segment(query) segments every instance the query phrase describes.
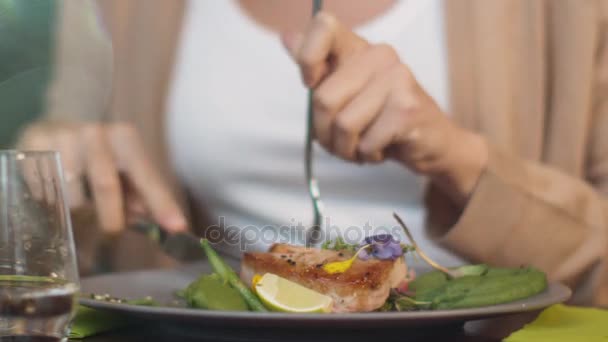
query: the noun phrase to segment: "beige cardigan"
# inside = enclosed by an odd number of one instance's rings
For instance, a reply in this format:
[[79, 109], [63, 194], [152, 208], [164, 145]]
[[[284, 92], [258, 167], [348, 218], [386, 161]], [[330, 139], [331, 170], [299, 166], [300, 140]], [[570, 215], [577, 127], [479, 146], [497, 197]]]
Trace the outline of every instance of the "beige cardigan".
[[[448, 0], [446, 12], [450, 67], [452, 115], [463, 126], [483, 134], [491, 144], [490, 161], [464, 211], [454, 207], [445, 196], [431, 187], [428, 192], [429, 231], [447, 246], [474, 261], [513, 266], [531, 264], [544, 269], [552, 279], [561, 280], [577, 288], [577, 301], [581, 303], [608, 306], [608, 66], [608, 0]], [[59, 68], [49, 98], [49, 117], [58, 119], [77, 118], [132, 121], [139, 128], [159, 168], [173, 181], [164, 143], [163, 106], [184, 7], [184, 0], [98, 0], [99, 6], [114, 42], [113, 66], [110, 47], [102, 42], [83, 15], [84, 0], [64, 1], [57, 56]]]

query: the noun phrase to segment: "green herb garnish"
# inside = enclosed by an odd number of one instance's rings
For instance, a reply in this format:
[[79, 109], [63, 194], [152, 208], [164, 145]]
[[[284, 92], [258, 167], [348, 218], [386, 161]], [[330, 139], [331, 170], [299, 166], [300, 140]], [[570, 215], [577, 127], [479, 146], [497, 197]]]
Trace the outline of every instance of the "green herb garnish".
[[337, 239], [329, 241], [324, 242], [321, 246], [321, 248], [326, 250], [341, 251], [349, 251], [353, 253], [357, 252], [360, 246], [357, 244], [351, 244], [347, 243], [340, 237], [337, 238]]

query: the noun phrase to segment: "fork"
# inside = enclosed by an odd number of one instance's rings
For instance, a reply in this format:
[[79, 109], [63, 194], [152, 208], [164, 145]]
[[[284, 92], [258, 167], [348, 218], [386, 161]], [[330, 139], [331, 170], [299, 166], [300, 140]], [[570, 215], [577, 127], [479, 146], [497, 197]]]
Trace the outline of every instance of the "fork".
[[[305, 240], [305, 245], [308, 247], [312, 247], [320, 242], [320, 233], [322, 228], [323, 212], [324, 207], [320, 197], [320, 192], [318, 183], [313, 174], [312, 166], [313, 158], [313, 131], [314, 127], [313, 106], [313, 92], [311, 88], [308, 92], [307, 119], [307, 124], [305, 148], [305, 174], [307, 182], [308, 190], [312, 202], [313, 210], [313, 225], [307, 232]], [[322, 7], [322, 0], [313, 0], [313, 18]]]

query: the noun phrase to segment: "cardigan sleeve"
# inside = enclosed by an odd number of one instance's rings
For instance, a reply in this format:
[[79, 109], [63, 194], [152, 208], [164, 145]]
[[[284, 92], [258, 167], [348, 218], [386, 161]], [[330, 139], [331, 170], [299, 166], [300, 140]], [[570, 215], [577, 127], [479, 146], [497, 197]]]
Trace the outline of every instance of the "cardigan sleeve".
[[597, 54], [597, 69], [593, 103], [594, 113], [588, 141], [586, 174], [584, 179], [571, 176], [547, 165], [522, 159], [495, 146], [490, 146], [488, 164], [468, 202], [464, 208], [459, 208], [449, 201], [439, 190], [432, 186], [428, 190], [426, 200], [428, 211], [427, 225], [430, 235], [449, 248], [475, 262], [485, 262], [497, 265], [509, 266], [532, 265], [545, 270], [551, 280], [562, 281], [575, 289], [575, 303], [608, 307], [608, 27], [605, 8]]

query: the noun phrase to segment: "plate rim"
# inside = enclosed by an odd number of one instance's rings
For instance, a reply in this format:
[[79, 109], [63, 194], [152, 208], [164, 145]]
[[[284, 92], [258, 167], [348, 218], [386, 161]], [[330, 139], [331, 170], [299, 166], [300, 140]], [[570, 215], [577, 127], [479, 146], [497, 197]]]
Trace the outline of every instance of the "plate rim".
[[[79, 298], [79, 303], [84, 306], [99, 310], [118, 312], [128, 315], [147, 316], [152, 319], [156, 316], [169, 316], [195, 318], [243, 320], [254, 320], [262, 319], [268, 322], [274, 321], [279, 322], [292, 321], [303, 322], [328, 322], [362, 320], [368, 321], [373, 320], [379, 320], [383, 321], [394, 320], [402, 321], [406, 320], [435, 319], [452, 319], [460, 317], [493, 317], [499, 315], [522, 313], [536, 310], [567, 301], [572, 296], [572, 290], [564, 284], [557, 282], [549, 283], [545, 291], [528, 298], [512, 302], [475, 308], [440, 310], [429, 310], [402, 312], [371, 312], [351, 313], [307, 314], [272, 312], [233, 311], [220, 311], [195, 309], [182, 307], [156, 306], [140, 306], [128, 304], [107, 302], [86, 298]], [[553, 292], [554, 296], [530, 305], [528, 301]]]

